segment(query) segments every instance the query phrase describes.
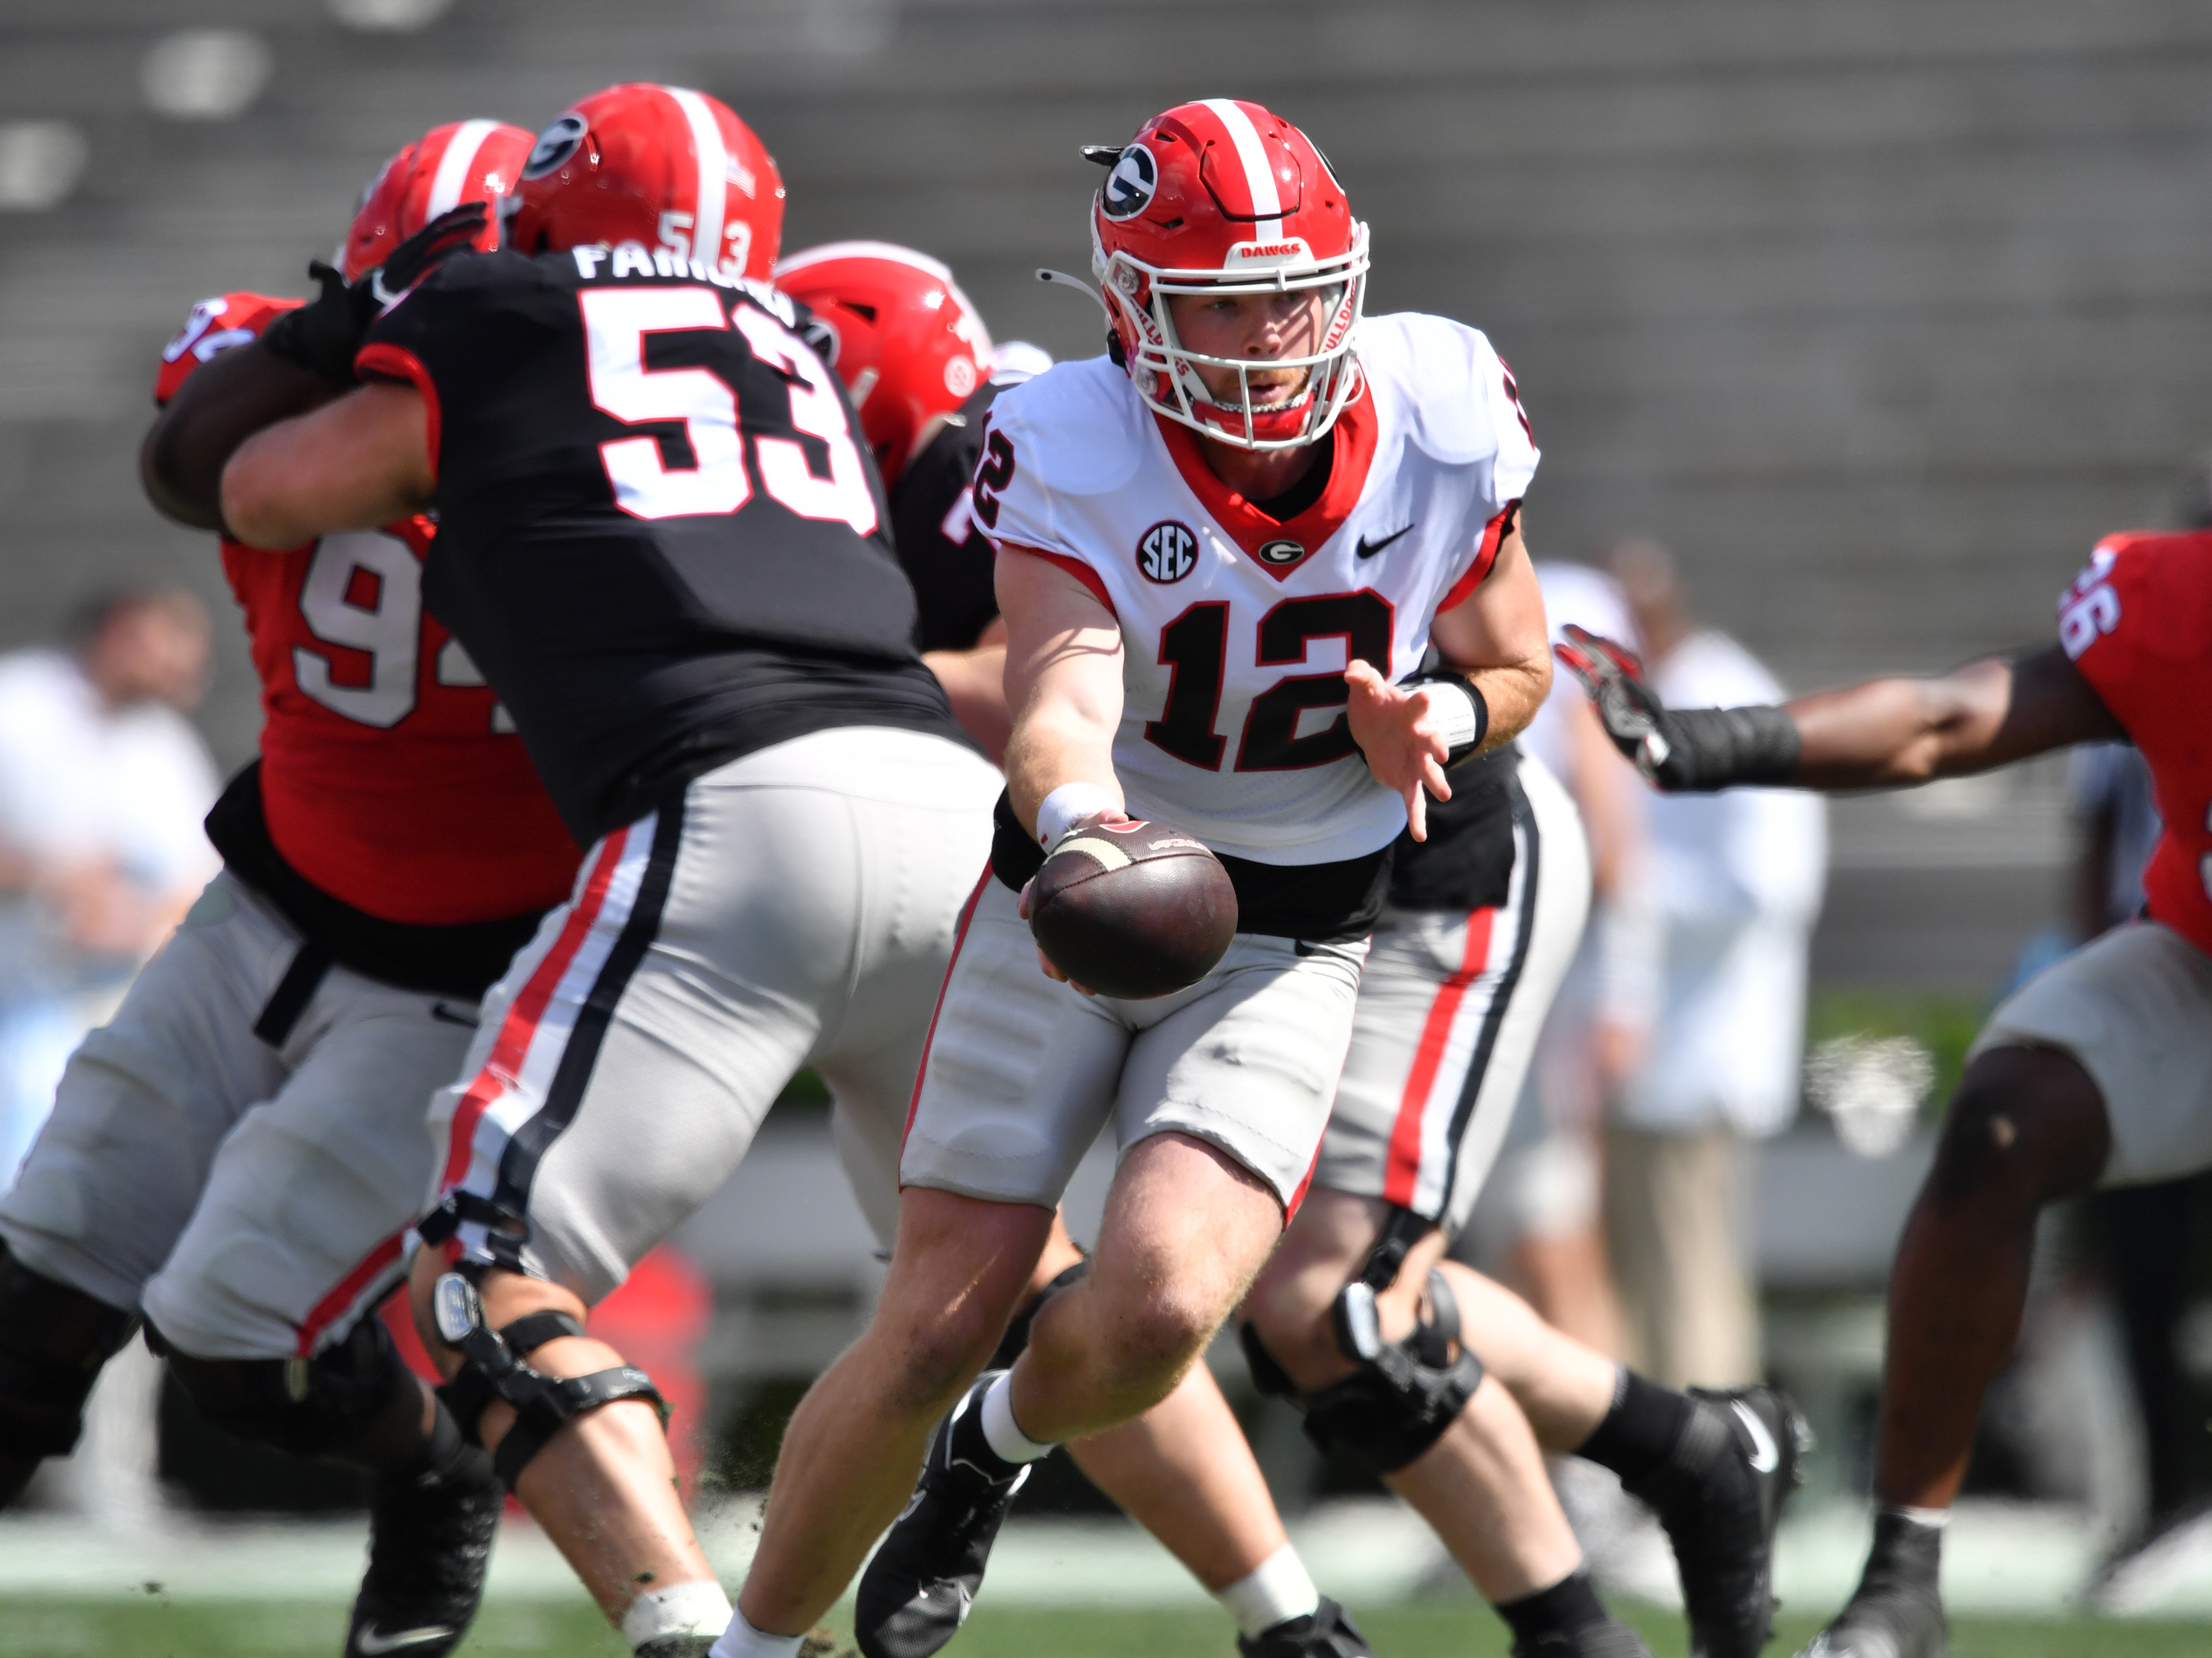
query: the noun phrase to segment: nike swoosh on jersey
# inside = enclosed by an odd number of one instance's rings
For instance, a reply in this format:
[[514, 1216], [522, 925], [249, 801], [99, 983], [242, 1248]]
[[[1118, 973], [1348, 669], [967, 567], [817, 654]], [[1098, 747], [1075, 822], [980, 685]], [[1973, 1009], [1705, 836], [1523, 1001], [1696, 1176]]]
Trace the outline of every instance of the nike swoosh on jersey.
[[1399, 539], [1411, 532], [1416, 525], [1410, 523], [1401, 529], [1379, 539], [1371, 541], [1363, 535], [1358, 540], [1355, 549], [1356, 559], [1364, 560], [1375, 556]]
[[1778, 1466], [1778, 1448], [1766, 1425], [1756, 1412], [1741, 1400], [1731, 1401], [1732, 1408], [1752, 1436], [1753, 1448], [1749, 1461], [1753, 1471], [1762, 1474], [1774, 1472]]
[[396, 1652], [434, 1641], [451, 1639], [455, 1633], [452, 1627], [444, 1625], [425, 1626], [385, 1634], [371, 1625], [362, 1629], [354, 1643], [354, 1649], [367, 1658], [380, 1658], [380, 1655]]

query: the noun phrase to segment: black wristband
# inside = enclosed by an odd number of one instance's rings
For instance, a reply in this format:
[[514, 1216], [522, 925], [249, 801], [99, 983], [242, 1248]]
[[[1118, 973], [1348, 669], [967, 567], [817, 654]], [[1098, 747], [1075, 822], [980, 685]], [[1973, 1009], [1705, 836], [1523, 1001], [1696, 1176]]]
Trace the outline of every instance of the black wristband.
[[1431, 685], [1445, 687], [1463, 694], [1472, 710], [1473, 735], [1468, 738], [1464, 726], [1455, 733], [1444, 762], [1447, 768], [1456, 764], [1478, 752], [1488, 731], [1489, 715], [1486, 701], [1479, 688], [1464, 677], [1447, 672], [1418, 672], [1401, 683], [1408, 689]]
[[1667, 711], [1659, 726], [1668, 752], [1652, 769], [1655, 780], [1667, 792], [1712, 791], [1735, 786], [1784, 786], [1794, 778], [1801, 754], [1801, 738], [1794, 720], [1784, 708], [1769, 704], [1745, 707]]

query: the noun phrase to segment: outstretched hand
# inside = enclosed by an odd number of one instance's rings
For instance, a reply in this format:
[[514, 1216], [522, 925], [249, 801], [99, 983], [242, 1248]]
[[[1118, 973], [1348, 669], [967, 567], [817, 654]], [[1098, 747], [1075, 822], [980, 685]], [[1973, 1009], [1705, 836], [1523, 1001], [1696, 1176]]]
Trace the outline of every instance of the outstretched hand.
[[1450, 747], [1430, 711], [1431, 692], [1422, 686], [1405, 687], [1390, 683], [1365, 660], [1354, 660], [1343, 674], [1349, 689], [1347, 718], [1351, 733], [1376, 780], [1405, 800], [1413, 838], [1425, 841], [1425, 793], [1444, 801], [1452, 797], [1443, 766]]
[[1569, 642], [1553, 645], [1554, 655], [1578, 680], [1594, 704], [1605, 732], [1620, 753], [1648, 779], [1657, 780], [1674, 749], [1668, 732], [1668, 710], [1643, 677], [1642, 665], [1635, 654], [1610, 640], [1570, 623], [1564, 629]]

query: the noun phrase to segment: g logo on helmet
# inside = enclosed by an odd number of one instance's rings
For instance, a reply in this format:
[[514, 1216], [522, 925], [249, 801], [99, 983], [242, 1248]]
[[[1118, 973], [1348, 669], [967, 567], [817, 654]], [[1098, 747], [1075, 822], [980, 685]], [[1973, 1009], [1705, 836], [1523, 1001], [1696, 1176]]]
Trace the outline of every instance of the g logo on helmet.
[[1297, 562], [1306, 556], [1308, 550], [1303, 544], [1292, 539], [1280, 538], [1267, 542], [1256, 550], [1255, 556], [1262, 562], [1278, 568], [1285, 567]]
[[1108, 218], [1119, 222], [1141, 213], [1151, 203], [1157, 190], [1158, 178], [1156, 160], [1143, 144], [1132, 144], [1123, 149], [1101, 191], [1101, 210]]
[[827, 367], [835, 367], [841, 348], [841, 340], [834, 326], [818, 314], [810, 313], [800, 323], [796, 331]]
[[578, 150], [588, 130], [585, 119], [574, 112], [559, 117], [540, 134], [523, 168], [521, 177], [527, 181], [544, 178], [564, 165]]
[[1152, 581], [1164, 585], [1180, 580], [1190, 573], [1196, 564], [1197, 540], [1192, 530], [1179, 521], [1170, 520], [1158, 523], [1145, 531], [1138, 544], [1136, 559], [1140, 573]]

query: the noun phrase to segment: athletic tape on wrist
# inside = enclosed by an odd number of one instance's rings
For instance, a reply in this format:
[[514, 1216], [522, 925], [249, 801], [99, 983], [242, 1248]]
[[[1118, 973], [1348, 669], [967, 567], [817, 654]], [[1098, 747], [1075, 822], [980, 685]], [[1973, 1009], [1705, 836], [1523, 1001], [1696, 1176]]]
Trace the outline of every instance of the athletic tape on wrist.
[[1073, 781], [1057, 786], [1040, 804], [1036, 817], [1036, 832], [1039, 843], [1048, 847], [1056, 842], [1076, 820], [1096, 812], [1113, 809], [1115, 803], [1110, 792], [1097, 784], [1084, 781]]

